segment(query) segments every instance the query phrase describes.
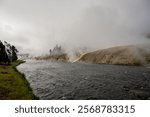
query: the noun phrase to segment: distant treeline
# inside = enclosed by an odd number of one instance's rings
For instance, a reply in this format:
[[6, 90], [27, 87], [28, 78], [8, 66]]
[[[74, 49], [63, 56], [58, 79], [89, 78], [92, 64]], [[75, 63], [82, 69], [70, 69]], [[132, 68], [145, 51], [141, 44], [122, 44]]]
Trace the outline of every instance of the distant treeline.
[[66, 54], [64, 50], [61, 46], [56, 45], [54, 48], [49, 50], [51, 56], [52, 55], [59, 55]]
[[49, 54], [47, 55], [36, 57], [34, 58], [37, 60], [48, 60], [61, 61], [68, 61], [69, 59], [68, 55], [62, 47], [58, 45], [57, 44], [54, 48], [49, 50]]
[[18, 59], [17, 55], [18, 51], [15, 46], [10, 44], [5, 41], [4, 40], [4, 45], [0, 39], [0, 64], [9, 64], [14, 61]]
[[49, 54], [44, 55], [36, 57], [34, 58], [37, 60], [47, 60], [62, 61], [68, 61], [66, 62], [70, 61], [73, 61], [80, 57], [81, 55], [88, 52], [88, 48], [86, 47], [82, 47], [76, 48], [73, 50], [67, 50], [63, 47], [60, 45], [56, 44], [53, 48], [49, 50]]

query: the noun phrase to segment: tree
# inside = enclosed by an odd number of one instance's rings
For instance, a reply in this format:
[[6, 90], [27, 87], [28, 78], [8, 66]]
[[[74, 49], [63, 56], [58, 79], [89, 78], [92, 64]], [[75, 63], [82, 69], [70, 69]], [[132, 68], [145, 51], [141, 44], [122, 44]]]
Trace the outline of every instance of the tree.
[[9, 63], [18, 59], [17, 55], [18, 51], [15, 46], [10, 44], [5, 41], [4, 44], [0, 41], [0, 63], [4, 63], [7, 64], [5, 63], [9, 64]]
[[17, 55], [18, 51], [15, 46], [10, 44], [5, 41], [4, 44], [5, 42], [6, 51], [10, 60], [10, 61], [14, 61], [18, 59]]
[[5, 63], [9, 64], [10, 62], [9, 58], [6, 51], [5, 45], [3, 45], [3, 44], [0, 40], [0, 62], [3, 63], [7, 64]]
[[57, 45], [52, 49], [54, 50], [50, 49], [49, 51], [51, 56], [52, 55], [60, 55], [65, 54], [65, 52], [62, 48], [62, 47]]
[[12, 61], [14, 61], [18, 59], [17, 55], [18, 51], [14, 45], [11, 46], [12, 57]]
[[11, 56], [12, 56], [11, 49], [11, 45], [5, 41], [4, 42], [5, 46], [8, 57], [10, 61], [12, 61]]

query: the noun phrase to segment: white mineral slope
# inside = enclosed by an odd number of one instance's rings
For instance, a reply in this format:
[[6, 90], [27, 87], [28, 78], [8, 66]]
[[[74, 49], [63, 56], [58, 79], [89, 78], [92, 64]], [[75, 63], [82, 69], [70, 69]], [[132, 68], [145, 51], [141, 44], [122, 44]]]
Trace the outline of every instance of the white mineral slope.
[[92, 52], [91, 52], [84, 54], [79, 58], [75, 61], [73, 62], [81, 61], [79, 62], [84, 62], [100, 64], [115, 64], [132, 65], [141, 65], [145, 64], [150, 63], [150, 45], [148, 44], [146, 45], [138, 45], [134, 46], [136, 45], [122, 46], [115, 47], [104, 49], [99, 50]]

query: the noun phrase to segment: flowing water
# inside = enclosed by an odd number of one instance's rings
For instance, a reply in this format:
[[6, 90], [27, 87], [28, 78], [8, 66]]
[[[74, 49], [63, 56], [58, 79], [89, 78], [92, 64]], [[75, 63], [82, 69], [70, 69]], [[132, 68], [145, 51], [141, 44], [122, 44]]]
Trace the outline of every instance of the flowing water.
[[19, 65], [17, 68], [20, 72], [25, 74], [26, 78], [30, 84], [31, 87], [36, 95], [41, 99], [146, 99], [150, 97], [150, 67], [148, 66], [127, 66], [115, 65], [93, 64], [75, 63], [55, 62], [45, 61], [27, 60], [26, 63]]

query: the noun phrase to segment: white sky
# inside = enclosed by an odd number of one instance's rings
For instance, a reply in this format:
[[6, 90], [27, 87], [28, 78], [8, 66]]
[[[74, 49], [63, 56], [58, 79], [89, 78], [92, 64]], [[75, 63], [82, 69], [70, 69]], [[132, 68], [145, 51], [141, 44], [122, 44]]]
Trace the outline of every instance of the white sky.
[[17, 46], [20, 50], [22, 52], [32, 53], [37, 54], [48, 53], [49, 49], [54, 47], [57, 44], [63, 45], [66, 49], [70, 49], [78, 47], [87, 47], [97, 49], [103, 48], [120, 45], [136, 44], [141, 43], [146, 43], [150, 42], [150, 39], [146, 38], [146, 36], [150, 31], [150, 0], [0, 0], [0, 40], [4, 41], [5, 40]]

